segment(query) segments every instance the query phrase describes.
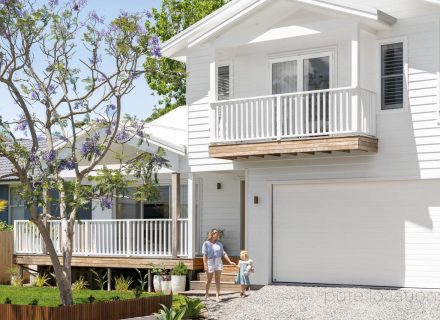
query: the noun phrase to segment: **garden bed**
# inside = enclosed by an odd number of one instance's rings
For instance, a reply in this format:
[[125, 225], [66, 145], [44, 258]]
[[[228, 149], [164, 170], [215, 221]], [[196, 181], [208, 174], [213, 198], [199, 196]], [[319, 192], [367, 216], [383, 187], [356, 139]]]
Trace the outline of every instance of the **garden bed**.
[[[139, 298], [134, 298], [133, 292], [115, 291], [82, 290], [74, 292], [74, 305], [70, 306], [59, 306], [58, 289], [52, 288], [16, 287], [0, 286], [0, 302], [3, 303], [7, 298], [10, 299], [12, 304], [0, 304], [0, 313], [3, 320], [19, 320], [23, 319], [44, 320], [68, 320], [72, 319], [109, 320], [116, 320], [134, 317], [146, 316], [156, 312], [161, 308], [161, 304], [171, 307], [172, 303], [172, 295], [161, 296], [145, 293]], [[34, 299], [38, 299], [38, 306], [27, 305]], [[94, 302], [90, 303], [88, 298], [93, 295]], [[117, 297], [121, 300], [112, 300]]]

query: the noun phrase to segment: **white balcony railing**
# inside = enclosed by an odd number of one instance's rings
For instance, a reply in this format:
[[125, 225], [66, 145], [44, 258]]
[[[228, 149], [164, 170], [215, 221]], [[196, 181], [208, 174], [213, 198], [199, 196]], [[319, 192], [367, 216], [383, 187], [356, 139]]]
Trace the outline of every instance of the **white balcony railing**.
[[355, 134], [359, 135], [376, 136], [376, 94], [369, 90], [358, 88], [337, 88], [331, 89], [303, 92], [239, 99], [220, 101], [211, 104], [212, 143], [230, 143], [248, 141], [256, 141], [290, 139], [308, 137]]
[[[73, 256], [128, 256], [151, 257], [172, 257], [172, 219], [149, 219], [123, 220], [85, 220], [76, 222], [74, 227], [73, 248]], [[43, 254], [43, 244], [41, 236], [35, 225], [26, 220], [14, 221], [14, 254]], [[188, 256], [188, 219], [178, 219], [179, 236], [178, 256]], [[50, 234], [56, 251], [61, 255], [61, 221], [49, 221]]]

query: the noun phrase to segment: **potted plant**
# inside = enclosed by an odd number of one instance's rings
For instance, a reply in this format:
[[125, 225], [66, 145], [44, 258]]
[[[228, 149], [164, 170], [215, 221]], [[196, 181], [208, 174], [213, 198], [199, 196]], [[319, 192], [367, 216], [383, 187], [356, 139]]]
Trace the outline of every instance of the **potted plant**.
[[172, 290], [173, 294], [178, 293], [185, 291], [186, 283], [186, 278], [187, 272], [188, 270], [186, 266], [183, 262], [179, 262], [172, 270], [171, 275], [171, 282]]
[[151, 271], [154, 275], [153, 280], [153, 285], [155, 292], [160, 292], [164, 294], [169, 294], [171, 291], [171, 279], [166, 270], [163, 264], [159, 265], [151, 264]]
[[12, 286], [22, 286], [23, 281], [22, 277], [20, 273], [20, 269], [17, 267], [11, 267], [7, 270], [10, 275], [10, 282]]

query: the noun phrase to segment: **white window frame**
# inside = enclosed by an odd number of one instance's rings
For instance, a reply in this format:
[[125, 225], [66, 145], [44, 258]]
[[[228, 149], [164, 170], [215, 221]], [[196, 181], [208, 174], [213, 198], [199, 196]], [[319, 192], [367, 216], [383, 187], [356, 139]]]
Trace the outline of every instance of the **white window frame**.
[[298, 76], [297, 86], [298, 92], [303, 92], [304, 88], [304, 60], [309, 59], [329, 56], [329, 89], [335, 88], [337, 84], [337, 47], [327, 47], [325, 48], [319, 48], [307, 50], [285, 53], [270, 55], [268, 58], [268, 78], [267, 89], [268, 95], [272, 95], [272, 66], [274, 63], [290, 61], [297, 61], [297, 78]]
[[223, 60], [225, 61], [220, 61], [215, 64], [215, 101], [219, 101], [218, 98], [218, 68], [228, 66], [229, 68], [229, 99], [233, 99], [234, 98], [233, 87], [233, 79], [234, 81], [233, 72], [233, 64], [231, 60]]
[[[378, 57], [377, 62], [376, 71], [377, 69], [377, 84], [376, 88], [377, 96], [377, 110], [378, 114], [387, 113], [385, 114], [396, 113], [404, 113], [408, 112], [408, 104], [409, 106], [408, 97], [408, 54], [407, 37], [395, 37], [393, 38], [389, 38], [377, 40], [376, 56]], [[382, 91], [381, 84], [382, 86], [381, 72], [382, 58], [381, 49], [382, 45], [394, 44], [396, 43], [402, 43], [403, 49], [403, 77], [404, 75], [403, 84], [403, 104], [402, 108], [396, 109], [382, 110]]]

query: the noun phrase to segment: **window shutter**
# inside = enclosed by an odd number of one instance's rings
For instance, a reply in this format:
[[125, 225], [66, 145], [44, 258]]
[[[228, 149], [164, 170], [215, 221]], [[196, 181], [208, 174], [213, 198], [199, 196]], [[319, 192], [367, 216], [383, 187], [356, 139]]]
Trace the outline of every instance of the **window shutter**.
[[217, 83], [217, 87], [218, 85], [217, 92], [217, 99], [220, 100], [226, 100], [230, 99], [230, 67], [228, 66], [220, 66], [219, 68], [218, 66]]
[[403, 56], [403, 43], [395, 43], [393, 44], [382, 45], [381, 50], [381, 109], [384, 110], [403, 108], [404, 73]]

